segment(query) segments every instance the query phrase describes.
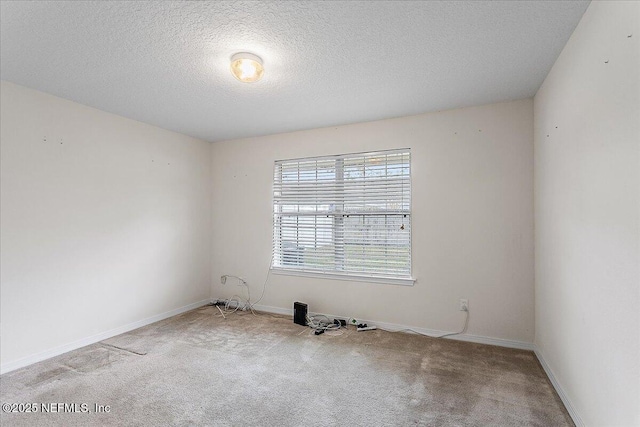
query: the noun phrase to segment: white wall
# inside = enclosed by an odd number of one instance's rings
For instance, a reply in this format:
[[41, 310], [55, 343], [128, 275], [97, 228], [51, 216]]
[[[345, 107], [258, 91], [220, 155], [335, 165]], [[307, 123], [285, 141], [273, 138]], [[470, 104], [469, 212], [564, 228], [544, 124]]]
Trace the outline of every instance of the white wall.
[[458, 311], [458, 298], [469, 298], [471, 314], [469, 334], [531, 343], [534, 337], [533, 252], [533, 106], [531, 99], [352, 125], [223, 142], [213, 144], [213, 297], [228, 297], [243, 290], [232, 284], [220, 285], [218, 277], [223, 274], [241, 275], [249, 282], [255, 300], [259, 295], [269, 267], [272, 242], [272, 189], [274, 160], [301, 157], [408, 147], [412, 149], [412, 204], [413, 275], [418, 281], [413, 287], [275, 275], [271, 275], [262, 305], [290, 309], [294, 300], [308, 302], [311, 311], [452, 332], [462, 327], [465, 313]]
[[211, 184], [210, 144], [9, 83], [1, 82], [1, 358], [3, 368], [20, 365], [21, 360], [34, 360], [56, 348], [209, 298], [210, 294]]
[[592, 2], [535, 98], [536, 340], [536, 345], [575, 412], [586, 426], [640, 426], [640, 249], [640, 24], [640, 2]]

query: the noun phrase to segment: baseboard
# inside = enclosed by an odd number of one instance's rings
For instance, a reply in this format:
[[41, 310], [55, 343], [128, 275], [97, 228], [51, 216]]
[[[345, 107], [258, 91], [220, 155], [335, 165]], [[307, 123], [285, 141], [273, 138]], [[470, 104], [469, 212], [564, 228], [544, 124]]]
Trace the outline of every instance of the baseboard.
[[545, 360], [542, 353], [538, 347], [534, 345], [534, 352], [546, 374], [570, 415], [576, 427], [584, 427], [584, 423], [567, 395], [561, 386], [552, 370]]
[[0, 375], [59, 355], [121, 334], [191, 310], [201, 307], [210, 303], [211, 299], [206, 299], [153, 316], [104, 332], [47, 350], [33, 355], [27, 356], [17, 360], [0, 365]]
[[[465, 334], [446, 337], [447, 339], [492, 345], [510, 348], [528, 350], [532, 351], [534, 348], [533, 343], [474, 335]], [[371, 324], [383, 329], [394, 331], [398, 331], [409, 328], [421, 334], [433, 336], [440, 336], [451, 332], [445, 331], [422, 328], [364, 319], [359, 319], [366, 323]], [[286, 309], [278, 307], [259, 305], [255, 305], [254, 309], [261, 311], [277, 314], [288, 315], [293, 315], [293, 309]], [[318, 314], [323, 314], [331, 318], [344, 318], [344, 316], [335, 315], [324, 313], [315, 313]]]

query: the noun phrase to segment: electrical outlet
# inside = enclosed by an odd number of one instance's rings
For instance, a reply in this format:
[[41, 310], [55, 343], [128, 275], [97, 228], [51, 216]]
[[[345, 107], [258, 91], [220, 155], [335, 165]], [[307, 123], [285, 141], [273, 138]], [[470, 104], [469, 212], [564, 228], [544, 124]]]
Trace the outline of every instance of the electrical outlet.
[[468, 300], [466, 299], [460, 299], [459, 302], [459, 310], [462, 311], [468, 311]]

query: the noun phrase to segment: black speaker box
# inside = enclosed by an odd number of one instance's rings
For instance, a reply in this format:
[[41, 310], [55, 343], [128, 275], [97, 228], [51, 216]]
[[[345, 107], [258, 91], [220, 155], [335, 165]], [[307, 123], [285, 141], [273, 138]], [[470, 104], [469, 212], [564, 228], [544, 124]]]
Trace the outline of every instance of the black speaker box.
[[294, 323], [304, 326], [308, 325], [306, 319], [307, 315], [307, 304], [299, 302], [294, 302], [294, 317], [293, 319]]

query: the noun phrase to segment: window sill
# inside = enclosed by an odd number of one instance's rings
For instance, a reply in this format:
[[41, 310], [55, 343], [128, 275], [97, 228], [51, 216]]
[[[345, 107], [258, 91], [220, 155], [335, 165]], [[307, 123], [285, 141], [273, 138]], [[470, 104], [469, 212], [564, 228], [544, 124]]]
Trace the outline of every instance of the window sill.
[[377, 277], [375, 276], [361, 276], [328, 272], [305, 271], [272, 267], [271, 272], [277, 275], [281, 275], [319, 278], [335, 280], [355, 281], [364, 282], [382, 284], [413, 286], [416, 280], [417, 279], [411, 278]]

